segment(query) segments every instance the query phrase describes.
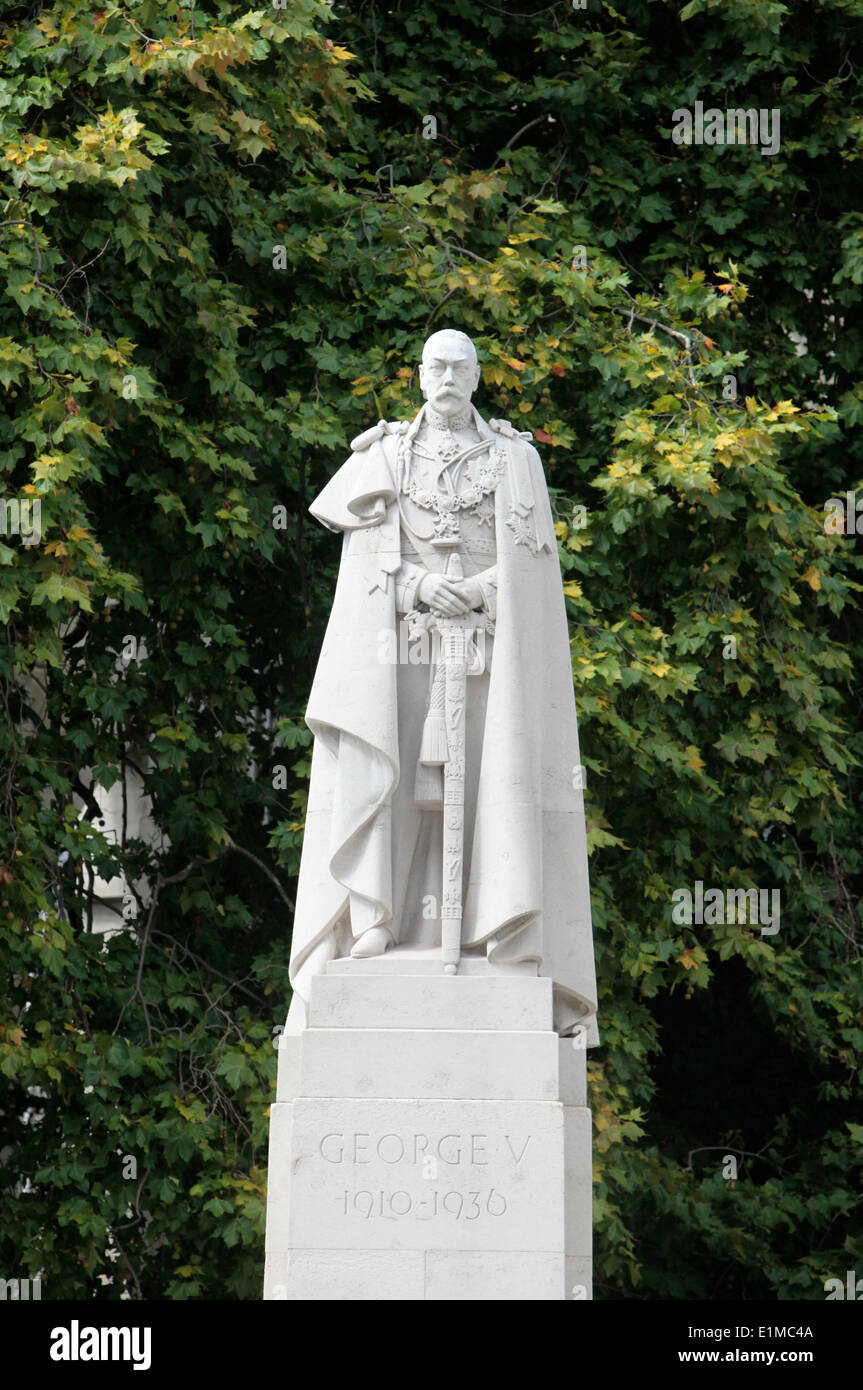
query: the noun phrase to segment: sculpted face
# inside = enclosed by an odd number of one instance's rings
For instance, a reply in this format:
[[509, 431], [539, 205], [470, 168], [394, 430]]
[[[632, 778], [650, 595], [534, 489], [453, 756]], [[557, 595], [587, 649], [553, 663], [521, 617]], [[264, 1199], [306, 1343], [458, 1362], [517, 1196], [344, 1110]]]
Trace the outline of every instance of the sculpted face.
[[419, 376], [422, 392], [432, 408], [448, 418], [462, 414], [469, 406], [472, 394], [480, 380], [480, 371], [474, 346], [465, 334], [452, 330], [443, 330], [432, 335], [425, 343]]

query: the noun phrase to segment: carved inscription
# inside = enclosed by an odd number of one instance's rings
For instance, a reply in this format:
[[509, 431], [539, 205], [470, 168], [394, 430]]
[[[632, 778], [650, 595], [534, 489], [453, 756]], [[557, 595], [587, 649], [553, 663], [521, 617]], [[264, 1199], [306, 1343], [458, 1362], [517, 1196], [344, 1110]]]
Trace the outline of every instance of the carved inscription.
[[431, 1220], [444, 1213], [458, 1220], [476, 1220], [484, 1215], [502, 1217], [507, 1211], [506, 1197], [494, 1188], [463, 1193], [454, 1189], [442, 1191], [436, 1188], [418, 1199], [404, 1188], [390, 1193], [382, 1189], [374, 1191], [364, 1189], [352, 1192], [345, 1188], [340, 1199], [344, 1215], [358, 1214], [366, 1220], [376, 1217], [393, 1218], [414, 1216], [418, 1220]]
[[298, 1097], [293, 1101], [289, 1194], [292, 1247], [305, 1250], [562, 1251], [564, 1160], [563, 1106], [539, 1101], [469, 1101]]
[[525, 1160], [532, 1135], [501, 1135], [449, 1133], [437, 1136], [420, 1133], [405, 1134], [391, 1133], [377, 1134], [355, 1131], [327, 1133], [319, 1143], [319, 1155], [330, 1164], [366, 1165], [377, 1159], [386, 1164], [405, 1163], [422, 1166], [427, 1155], [432, 1155], [443, 1163], [453, 1166], [483, 1166], [489, 1163], [495, 1151], [509, 1156], [517, 1167]]
[[[477, 1169], [503, 1165], [511, 1178], [519, 1184], [522, 1178], [521, 1168], [529, 1154], [532, 1134], [450, 1133], [334, 1131], [323, 1134], [318, 1144], [318, 1156], [329, 1166], [342, 1168], [360, 1183], [363, 1167], [385, 1165], [393, 1170], [393, 1182], [384, 1187], [370, 1186], [342, 1187], [334, 1197], [341, 1216], [369, 1221], [374, 1219], [428, 1221], [437, 1218], [468, 1222], [503, 1217], [509, 1209], [509, 1198], [499, 1187], [477, 1183]], [[424, 1180], [418, 1190], [416, 1178]]]

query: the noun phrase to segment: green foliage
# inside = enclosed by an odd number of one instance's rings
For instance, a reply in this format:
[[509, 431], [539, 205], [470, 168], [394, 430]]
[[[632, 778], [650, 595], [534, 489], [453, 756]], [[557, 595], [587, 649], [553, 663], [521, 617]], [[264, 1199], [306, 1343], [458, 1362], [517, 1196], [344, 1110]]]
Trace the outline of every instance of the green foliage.
[[[428, 330], [451, 322], [475, 336], [484, 365], [482, 407], [536, 433], [555, 503], [587, 781], [603, 1047], [591, 1059], [600, 1296], [815, 1298], [860, 1255], [858, 1057], [863, 1036], [860, 970], [859, 708], [850, 695], [861, 656], [853, 539], [824, 533], [823, 502], [861, 484], [863, 222], [859, 218], [861, 113], [851, 103], [853, 3], [696, 3], [553, 5], [530, 16], [472, 0], [433, 6], [290, 0], [284, 11], [221, 0], [191, 6], [144, 0], [92, 10], [61, 0], [44, 8], [7, 4], [0, 44], [2, 491], [41, 505], [41, 543], [0, 542], [3, 814], [0, 826], [0, 952], [9, 988], [0, 1020], [5, 1186], [28, 1185], [0, 1219], [7, 1271], [44, 1272], [45, 1296], [257, 1297], [263, 1232], [266, 1107], [275, 1082], [272, 1030], [284, 1021], [291, 884], [299, 863], [310, 741], [301, 719], [332, 589], [338, 547], [305, 517], [308, 504], [366, 424], [411, 413], [420, 402], [413, 368]], [[672, 144], [671, 112], [695, 103], [782, 108], [781, 152]], [[672, 920], [672, 892], [694, 884], [781, 889], [781, 931], [768, 937], [746, 922], [685, 926]], [[95, 790], [140, 777], [159, 836], [106, 837]], [[93, 872], [131, 885], [136, 932], [92, 934]], [[721, 1178], [723, 1153], [743, 1154], [738, 1181]]]

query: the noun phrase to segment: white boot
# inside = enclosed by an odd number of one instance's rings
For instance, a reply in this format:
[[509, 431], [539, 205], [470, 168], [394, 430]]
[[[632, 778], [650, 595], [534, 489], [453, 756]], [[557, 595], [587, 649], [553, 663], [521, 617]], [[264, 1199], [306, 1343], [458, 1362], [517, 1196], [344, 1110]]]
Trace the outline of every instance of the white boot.
[[352, 958], [369, 958], [383, 955], [394, 943], [392, 935], [385, 927], [377, 926], [365, 931], [357, 940], [350, 953]]

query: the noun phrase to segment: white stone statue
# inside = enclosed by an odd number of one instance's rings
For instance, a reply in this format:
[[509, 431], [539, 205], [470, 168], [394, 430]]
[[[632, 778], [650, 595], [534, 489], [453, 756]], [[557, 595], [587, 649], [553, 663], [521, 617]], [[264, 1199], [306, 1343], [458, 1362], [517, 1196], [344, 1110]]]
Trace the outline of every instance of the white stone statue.
[[305, 1028], [311, 978], [337, 957], [372, 958], [438, 959], [441, 972], [454, 974], [472, 959], [485, 960], [492, 971], [519, 965], [554, 981], [555, 1026], [562, 1034], [578, 1027], [589, 1044], [596, 1041], [596, 1001], [581, 772], [568, 631], [553, 522], [541, 461], [528, 435], [505, 421], [485, 421], [470, 402], [481, 376], [474, 345], [464, 333], [446, 330], [431, 335], [424, 347], [419, 380], [426, 403], [412, 422], [380, 423], [352, 441], [352, 453], [309, 510], [326, 526], [344, 535], [336, 594], [306, 714], [315, 738], [290, 966], [294, 994], [287, 1031]]

